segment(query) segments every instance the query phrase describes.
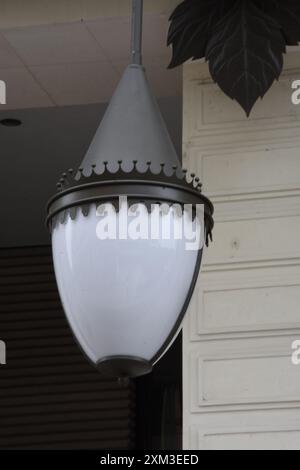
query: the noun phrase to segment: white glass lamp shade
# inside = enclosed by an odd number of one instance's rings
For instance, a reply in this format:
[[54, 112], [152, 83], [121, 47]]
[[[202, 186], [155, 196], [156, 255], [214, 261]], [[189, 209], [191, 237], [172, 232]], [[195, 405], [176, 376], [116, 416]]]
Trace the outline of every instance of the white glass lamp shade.
[[[115, 363], [116, 367], [109, 371], [121, 376], [140, 375], [157, 360], [167, 346], [166, 340], [172, 341], [170, 336], [178, 322], [195, 276], [199, 258], [199, 250], [187, 249], [186, 239], [175, 236], [176, 229], [182, 222], [182, 217], [171, 208], [169, 214], [160, 213], [160, 227], [155, 237], [134, 239], [133, 230], [137, 225], [131, 227], [131, 238], [121, 239], [119, 234], [114, 238], [113, 230], [108, 229], [108, 222], [112, 221], [111, 227], [120, 228], [120, 213], [115, 211], [111, 204], [101, 216], [94, 205], [86, 217], [79, 209], [74, 220], [69, 217], [64, 223], [56, 223], [52, 233], [52, 241], [55, 272], [60, 295], [65, 312], [73, 332], [84, 352], [96, 366]], [[174, 230], [170, 237], [166, 237], [162, 229], [163, 221], [167, 216], [172, 223]], [[149, 222], [150, 215], [144, 205], [138, 204], [140, 219]], [[190, 217], [189, 222], [192, 226], [195, 222]]]

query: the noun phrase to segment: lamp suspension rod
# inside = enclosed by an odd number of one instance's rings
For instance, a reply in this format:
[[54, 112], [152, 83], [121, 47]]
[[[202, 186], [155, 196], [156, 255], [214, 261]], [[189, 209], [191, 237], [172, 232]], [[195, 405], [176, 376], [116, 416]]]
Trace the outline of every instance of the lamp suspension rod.
[[142, 34], [143, 12], [143, 0], [132, 0], [132, 29], [131, 48], [131, 52], [132, 64], [138, 65], [142, 65]]

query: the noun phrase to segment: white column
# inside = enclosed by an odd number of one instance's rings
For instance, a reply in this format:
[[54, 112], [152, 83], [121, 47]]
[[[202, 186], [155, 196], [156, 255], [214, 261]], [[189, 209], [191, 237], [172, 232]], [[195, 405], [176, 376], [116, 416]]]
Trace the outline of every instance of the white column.
[[229, 99], [211, 82], [206, 64], [196, 63], [186, 65], [184, 71], [184, 166], [198, 174], [204, 183], [203, 192], [211, 198], [216, 208], [214, 241], [206, 253], [199, 281], [183, 329], [183, 379], [184, 411], [183, 449], [300, 449], [300, 366], [291, 365], [291, 343], [300, 337], [300, 106], [291, 104], [292, 81], [300, 78], [300, 53], [291, 53], [286, 56], [285, 72], [261, 102], [257, 103], [249, 120], [238, 105]]

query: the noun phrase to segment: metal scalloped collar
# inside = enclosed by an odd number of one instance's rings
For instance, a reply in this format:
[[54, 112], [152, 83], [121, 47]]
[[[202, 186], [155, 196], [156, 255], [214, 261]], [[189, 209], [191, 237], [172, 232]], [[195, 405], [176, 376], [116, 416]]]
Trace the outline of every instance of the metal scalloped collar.
[[161, 169], [159, 173], [154, 173], [151, 169], [151, 165], [149, 161], [144, 171], [139, 171], [137, 167], [137, 161], [133, 161], [131, 171], [127, 172], [122, 169], [122, 162], [118, 161], [118, 171], [113, 172], [108, 169], [108, 163], [104, 161], [104, 171], [98, 175], [94, 164], [90, 169], [89, 174], [84, 174], [83, 169], [79, 168], [79, 173], [73, 177], [73, 169], [63, 174], [58, 186], [58, 193], [50, 199], [47, 208], [47, 225], [51, 231], [57, 222], [64, 223], [69, 215], [72, 220], [75, 220], [79, 207], [85, 216], [89, 214], [91, 205], [107, 202], [114, 204], [116, 210], [118, 210], [119, 196], [127, 196], [129, 206], [141, 202], [150, 210], [153, 204], [167, 203], [169, 205], [178, 204], [182, 206], [186, 204], [194, 205], [199, 204], [204, 204], [205, 227], [207, 235], [207, 244], [213, 228], [213, 205], [201, 192], [201, 185], [198, 178], [192, 173], [189, 177], [186, 171], [174, 166], [171, 173], [165, 172], [165, 165], [161, 163]]
[[58, 191], [50, 200], [47, 207], [47, 224], [51, 231], [57, 221], [64, 222], [68, 216], [75, 219], [79, 207], [85, 216], [89, 213], [91, 205], [110, 201], [118, 209], [119, 196], [126, 196], [130, 205], [139, 202], [145, 203], [149, 211], [154, 203], [181, 204], [204, 205], [205, 225], [208, 242], [213, 226], [213, 205], [201, 192], [201, 183], [192, 173], [189, 177], [186, 171], [181, 169], [180, 163], [157, 104], [148, 84], [144, 68], [135, 64], [127, 67], [106, 111], [80, 167], [77, 171], [70, 170], [64, 174], [57, 185]]

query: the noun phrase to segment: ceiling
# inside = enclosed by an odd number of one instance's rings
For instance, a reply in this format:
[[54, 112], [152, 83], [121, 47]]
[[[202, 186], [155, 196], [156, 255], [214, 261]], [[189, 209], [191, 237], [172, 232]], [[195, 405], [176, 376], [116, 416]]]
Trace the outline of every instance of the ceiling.
[[[129, 59], [131, 0], [54, 0], [48, 3], [37, 0], [1, 0], [0, 13], [0, 80], [6, 81], [7, 93], [7, 105], [0, 104], [0, 120], [7, 117], [21, 119], [22, 125], [18, 127], [0, 127], [1, 157], [2, 170], [0, 174], [0, 197], [2, 201], [9, 200], [9, 204], [2, 204], [0, 213], [1, 217], [0, 246], [32, 245], [49, 243], [49, 237], [44, 225], [46, 202], [55, 191], [59, 175], [68, 168], [78, 166], [104, 113], [106, 106]], [[157, 98], [173, 140], [179, 153], [181, 148], [181, 70], [166, 71], [170, 53], [166, 46], [166, 37], [169, 15], [178, 0], [145, 0], [143, 46], [144, 62], [147, 68], [149, 81]]]
[[[130, 9], [125, 16], [104, 16], [100, 18], [82, 19], [76, 21], [50, 24], [32, 25], [0, 29], [0, 80], [5, 81], [7, 89], [7, 105], [1, 105], [1, 110], [86, 104], [105, 102], [109, 100], [123, 71], [129, 60], [130, 40]], [[170, 51], [166, 46], [169, 12], [152, 12], [144, 14], [143, 55], [149, 81], [152, 88], [157, 97], [176, 96], [181, 95], [181, 69], [166, 70], [170, 57]]]
[[[102, 103], [109, 100], [123, 71], [129, 60], [131, 0], [54, 0], [48, 2], [37, 0], [1, 0], [0, 13], [0, 80], [6, 81], [7, 91], [7, 105], [0, 104], [0, 110], [6, 110]], [[180, 96], [182, 91], [182, 67], [167, 70], [171, 52], [166, 46], [166, 40], [169, 16], [180, 0], [144, 0], [144, 11], [143, 54], [149, 81], [156, 97]]]

